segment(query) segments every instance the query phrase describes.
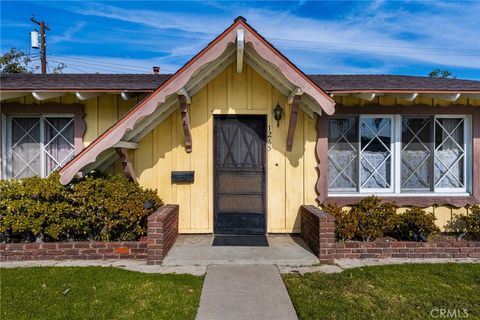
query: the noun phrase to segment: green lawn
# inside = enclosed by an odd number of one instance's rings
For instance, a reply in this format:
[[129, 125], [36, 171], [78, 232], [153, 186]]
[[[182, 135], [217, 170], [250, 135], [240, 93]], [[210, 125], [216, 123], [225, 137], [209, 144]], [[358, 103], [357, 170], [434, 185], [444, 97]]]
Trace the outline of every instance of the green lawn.
[[435, 265], [421, 264], [413, 265], [398, 265], [370, 267], [349, 270], [336, 274], [309, 273], [304, 275], [290, 274], [284, 276], [286, 285], [300, 319], [386, 319], [390, 320], [401, 319], [440, 319], [440, 309], [447, 309], [451, 312], [457, 312], [457, 319], [461, 318], [458, 312], [465, 318], [465, 314], [463, 309], [467, 309], [468, 319], [480, 319], [480, 264], [439, 264]]
[[0, 309], [0, 316], [1, 320], [16, 319], [152, 319], [194, 319], [198, 308], [203, 278], [187, 275], [167, 275], [138, 273], [114, 268], [96, 267], [69, 268], [59, 267], [40, 267], [36, 268], [0, 269], [1, 292]]

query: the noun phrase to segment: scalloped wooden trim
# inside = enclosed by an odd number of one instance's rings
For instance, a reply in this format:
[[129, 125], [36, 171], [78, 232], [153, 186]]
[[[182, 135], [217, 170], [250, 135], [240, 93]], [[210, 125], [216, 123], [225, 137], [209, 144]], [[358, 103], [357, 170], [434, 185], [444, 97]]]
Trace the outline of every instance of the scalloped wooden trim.
[[[451, 197], [435, 196], [416, 197], [402, 196], [387, 196], [377, 195], [384, 202], [393, 203], [396, 207], [409, 206], [414, 206], [423, 207], [449, 205], [458, 208], [479, 203], [479, 199], [473, 196], [460, 196], [456, 197], [452, 196]], [[361, 196], [337, 197], [328, 197], [323, 200], [322, 204], [335, 204], [338, 206], [345, 206], [357, 204], [362, 199], [366, 197], [366, 195]]]
[[323, 203], [324, 199], [326, 199], [328, 194], [328, 118], [325, 114], [321, 116], [318, 116], [317, 125], [317, 135], [316, 154], [318, 163], [317, 167], [318, 171], [318, 179], [316, 185], [317, 197], [316, 199], [319, 204]]

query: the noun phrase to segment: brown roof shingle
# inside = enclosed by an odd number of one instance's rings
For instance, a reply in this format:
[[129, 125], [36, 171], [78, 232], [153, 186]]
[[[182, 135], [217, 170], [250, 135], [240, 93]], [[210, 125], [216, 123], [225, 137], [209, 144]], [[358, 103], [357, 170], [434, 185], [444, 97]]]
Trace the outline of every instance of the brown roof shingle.
[[2, 74], [0, 77], [0, 90], [53, 90], [87, 90], [142, 91], [151, 91], [155, 89], [171, 77], [171, 74], [161, 74], [157, 75], [149, 74]]
[[[153, 91], [170, 78], [172, 74], [162, 74], [156, 75], [148, 74], [40, 74], [2, 74], [0, 78], [0, 90], [6, 90], [28, 91], [35, 90], [80, 90], [144, 91]], [[337, 91], [376, 90], [437, 91], [480, 91], [480, 81], [457, 79], [444, 79], [414, 76], [384, 75], [308, 75], [312, 80], [323, 89], [328, 92]]]
[[480, 81], [459, 79], [451, 79], [435, 78], [415, 76], [391, 75], [309, 75], [310, 78], [326, 91], [361, 90], [396, 90], [443, 91], [480, 91]]

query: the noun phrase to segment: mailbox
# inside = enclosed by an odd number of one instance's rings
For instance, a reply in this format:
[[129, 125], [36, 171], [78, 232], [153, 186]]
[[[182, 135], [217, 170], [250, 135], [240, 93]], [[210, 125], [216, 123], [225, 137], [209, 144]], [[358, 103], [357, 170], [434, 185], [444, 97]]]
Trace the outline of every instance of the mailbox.
[[171, 174], [171, 179], [172, 183], [190, 183], [194, 182], [194, 171], [172, 171]]

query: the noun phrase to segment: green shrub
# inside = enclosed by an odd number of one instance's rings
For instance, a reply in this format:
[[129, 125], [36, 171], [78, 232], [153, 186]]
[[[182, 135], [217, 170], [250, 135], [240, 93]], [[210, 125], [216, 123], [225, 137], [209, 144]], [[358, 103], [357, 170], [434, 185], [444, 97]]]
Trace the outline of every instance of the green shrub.
[[428, 213], [420, 208], [416, 207], [407, 210], [403, 213], [397, 215], [396, 218], [393, 235], [395, 239], [399, 240], [420, 241], [426, 241], [429, 235], [439, 232], [441, 231], [435, 224], [436, 219], [434, 213]]
[[392, 234], [395, 222], [396, 210], [393, 204], [387, 203], [382, 203], [380, 198], [374, 196], [370, 196], [362, 199], [358, 204], [354, 205], [348, 213], [335, 206], [324, 206], [323, 209], [337, 218], [336, 237], [339, 240], [350, 240], [352, 239], [366, 241], [371, 241], [377, 238]]
[[470, 215], [458, 215], [453, 218], [446, 227], [447, 231], [459, 234], [459, 238], [470, 240], [480, 241], [480, 205], [476, 205], [470, 207]]
[[323, 210], [328, 213], [335, 217], [336, 221], [336, 227], [335, 231], [336, 239], [343, 241], [353, 239], [355, 236], [357, 224], [355, 217], [345, 210], [341, 208], [334, 205], [327, 204], [323, 206]]
[[155, 191], [141, 188], [138, 184], [134, 183], [122, 176], [118, 176], [93, 174], [83, 179], [76, 179], [70, 184], [66, 186], [61, 185], [59, 181], [59, 174], [55, 172], [45, 179], [35, 177], [19, 180], [0, 180], [0, 233], [5, 241], [42, 240], [48, 241], [71, 240], [100, 240], [104, 241], [123, 240], [136, 240], [146, 233], [146, 218], [152, 212], [144, 209], [144, 201], [153, 201], [155, 208], [163, 205]]
[[390, 203], [382, 203], [380, 198], [374, 196], [370, 196], [362, 199], [357, 205], [353, 206], [351, 213], [358, 220], [357, 231], [357, 237], [364, 241], [370, 241], [391, 234], [395, 223], [396, 213], [396, 209], [394, 205]]

